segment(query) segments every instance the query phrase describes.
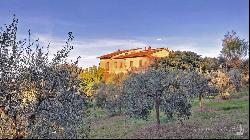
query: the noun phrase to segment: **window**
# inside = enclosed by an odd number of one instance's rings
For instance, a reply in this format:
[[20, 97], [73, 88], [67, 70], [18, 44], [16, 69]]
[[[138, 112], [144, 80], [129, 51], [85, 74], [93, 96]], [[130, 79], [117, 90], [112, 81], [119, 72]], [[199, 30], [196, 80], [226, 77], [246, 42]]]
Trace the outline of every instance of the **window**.
[[116, 69], [117, 67], [117, 62], [114, 63], [115, 67]]
[[139, 67], [142, 67], [142, 60], [139, 60]]
[[130, 67], [133, 67], [133, 61], [130, 61]]
[[107, 71], [108, 69], [109, 71], [109, 62], [107, 62], [105, 67]]
[[120, 68], [122, 68], [123, 67], [123, 63], [121, 62], [120, 64]]

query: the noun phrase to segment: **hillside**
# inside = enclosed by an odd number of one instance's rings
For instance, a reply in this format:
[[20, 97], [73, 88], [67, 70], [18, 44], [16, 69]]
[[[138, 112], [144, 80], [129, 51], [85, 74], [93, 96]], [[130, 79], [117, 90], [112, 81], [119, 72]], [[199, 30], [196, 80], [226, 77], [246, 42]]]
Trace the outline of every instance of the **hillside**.
[[[240, 92], [233, 94], [229, 100], [223, 100], [218, 98], [210, 99], [205, 99], [206, 105], [206, 111], [200, 112], [198, 104], [198, 99], [193, 102], [192, 110], [193, 114], [189, 119], [185, 121], [183, 126], [176, 121], [170, 121], [163, 117], [161, 119], [162, 124], [158, 132], [156, 129], [154, 119], [154, 111], [152, 111], [151, 116], [148, 121], [143, 120], [139, 119], [130, 118], [130, 119], [125, 116], [118, 116], [108, 117], [105, 111], [101, 109], [92, 110], [92, 117], [93, 121], [91, 126], [90, 138], [110, 138], [114, 139], [125, 138], [141, 138], [139, 139], [148, 138], [146, 139], [153, 138], [249, 138], [249, 92], [248, 88], [244, 88]], [[242, 135], [237, 135], [237, 132], [240, 132], [240, 125], [244, 130]]]

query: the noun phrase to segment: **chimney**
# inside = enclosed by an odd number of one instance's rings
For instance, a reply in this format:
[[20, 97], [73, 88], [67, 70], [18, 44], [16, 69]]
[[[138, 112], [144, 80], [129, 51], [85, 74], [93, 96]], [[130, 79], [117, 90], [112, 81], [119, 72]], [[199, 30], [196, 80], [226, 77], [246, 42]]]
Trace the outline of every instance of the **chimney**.
[[118, 53], [120, 50], [121, 49], [118, 49]]
[[151, 51], [151, 46], [150, 47], [149, 45], [148, 50]]

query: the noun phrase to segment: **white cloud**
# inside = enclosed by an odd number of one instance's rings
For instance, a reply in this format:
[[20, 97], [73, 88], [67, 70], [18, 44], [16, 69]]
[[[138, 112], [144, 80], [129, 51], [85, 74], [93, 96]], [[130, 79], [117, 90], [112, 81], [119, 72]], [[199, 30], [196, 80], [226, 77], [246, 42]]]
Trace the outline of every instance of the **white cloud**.
[[174, 51], [178, 51], [176, 50], [183, 51], [191, 51], [197, 53], [197, 54], [202, 56], [203, 57], [218, 57], [220, 53], [220, 49], [221, 51], [222, 47], [218, 46], [211, 48], [203, 47], [199, 47], [197, 46], [199, 45], [195, 44], [190, 43], [190, 44], [185, 43], [183, 44], [169, 45], [165, 46], [167, 45], [162, 45], [156, 44], [153, 46], [161, 47], [165, 47], [170, 49]]
[[160, 41], [162, 40], [162, 38], [158, 38], [155, 40]]
[[[79, 61], [79, 66], [82, 67], [87, 67], [95, 65], [99, 65], [99, 60], [97, 57], [114, 51], [118, 49], [125, 49], [138, 48], [138, 47], [142, 48], [146, 46], [146, 44], [142, 42], [136, 40], [108, 39], [76, 39], [71, 43], [73, 43], [74, 49], [70, 52], [69, 56], [69, 60], [76, 60], [78, 56], [81, 56], [81, 59]], [[36, 40], [39, 36], [39, 41], [45, 46], [47, 46], [49, 42], [50, 44], [50, 58], [52, 58], [52, 55], [56, 53], [56, 51], [60, 50], [66, 43], [66, 39], [58, 38], [59, 37], [54, 37], [50, 35], [43, 35], [39, 34], [41, 35], [33, 35]]]
[[[97, 57], [114, 51], [120, 49], [142, 48], [149, 45], [153, 47], [165, 47], [175, 51], [177, 50], [186, 51], [193, 51], [202, 56], [215, 57], [219, 56], [220, 51], [222, 48], [221, 44], [221, 40], [211, 39], [200, 39], [177, 37], [168, 37], [168, 38], [159, 42], [154, 38], [140, 39], [112, 39], [108, 38], [100, 39], [79, 39], [75, 38], [73, 42], [74, 48], [69, 55], [69, 60], [76, 60], [79, 55], [81, 58], [79, 61], [79, 67], [87, 67], [95, 65], [99, 65], [99, 60]], [[66, 43], [66, 38], [61, 38], [52, 36], [50, 35], [36, 34], [32, 37], [35, 39], [39, 38], [40, 42], [46, 47], [50, 42], [50, 58], [52, 58], [52, 54], [54, 54], [63, 47]], [[160, 39], [162, 38], [157, 38]]]
[[149, 37], [145, 37], [147, 38], [140, 38], [140, 39], [145, 41], [146, 42], [150, 42], [149, 44], [153, 47], [163, 47], [168, 48], [175, 51], [179, 50], [182, 51], [191, 51], [196, 53], [202, 56], [203, 57], [207, 56], [208, 57], [218, 57], [222, 48], [221, 41], [219, 37], [203, 38], [185, 37], [165, 37], [163, 38], [165, 39], [160, 42]]
[[220, 51], [222, 48], [222, 47], [218, 45], [214, 45], [216, 46], [210, 48], [208, 47], [201, 47], [197, 44], [191, 43], [187, 44], [176, 45], [172, 46], [172, 49], [176, 51], [176, 50], [185, 51], [191, 51], [196, 53], [202, 56], [203, 57], [207, 56], [208, 57], [218, 57], [220, 53]]

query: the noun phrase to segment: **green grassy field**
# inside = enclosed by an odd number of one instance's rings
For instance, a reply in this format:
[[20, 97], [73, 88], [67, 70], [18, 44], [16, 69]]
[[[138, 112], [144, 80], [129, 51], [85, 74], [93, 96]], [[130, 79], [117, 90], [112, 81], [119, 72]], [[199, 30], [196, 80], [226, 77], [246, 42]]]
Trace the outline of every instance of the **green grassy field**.
[[[194, 100], [192, 104], [192, 115], [189, 119], [184, 121], [184, 125], [182, 125], [177, 121], [171, 121], [164, 117], [164, 115], [161, 111], [161, 127], [158, 129], [156, 129], [155, 122], [155, 113], [153, 110], [148, 120], [144, 120], [132, 118], [128, 118], [125, 116], [118, 116], [108, 117], [106, 112], [99, 108], [91, 110], [91, 130], [89, 138], [110, 138], [114, 139], [125, 138], [245, 138], [249, 138], [249, 91], [247, 87], [238, 93], [233, 93], [229, 100], [222, 100], [218, 98], [212, 99], [205, 99], [205, 104], [206, 110], [201, 112], [198, 105], [198, 100]], [[240, 131], [240, 126], [243, 129]], [[242, 135], [238, 132], [243, 132]]]

